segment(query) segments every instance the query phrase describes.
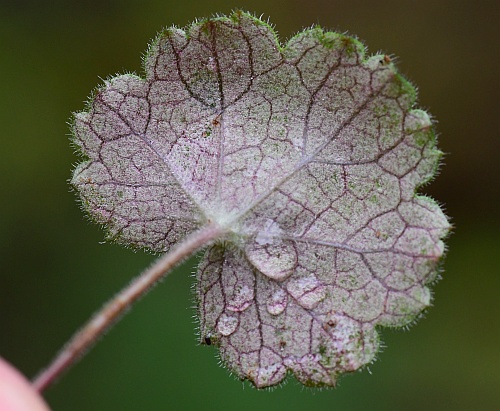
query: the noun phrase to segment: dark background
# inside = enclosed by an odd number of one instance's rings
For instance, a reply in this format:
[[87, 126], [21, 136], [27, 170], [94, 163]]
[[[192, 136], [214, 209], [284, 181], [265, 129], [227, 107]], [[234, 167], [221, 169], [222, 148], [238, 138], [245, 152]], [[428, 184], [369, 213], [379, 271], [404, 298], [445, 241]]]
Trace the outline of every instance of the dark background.
[[31, 377], [48, 362], [65, 341], [96, 309], [155, 258], [104, 243], [100, 228], [85, 221], [66, 182], [77, 159], [68, 144], [66, 123], [73, 111], [81, 110], [90, 91], [105, 78], [117, 72], [141, 71], [140, 58], [148, 43], [162, 26], [184, 26], [195, 19], [238, 7], [269, 17], [283, 40], [312, 24], [358, 35], [373, 52], [382, 51], [398, 56], [399, 69], [420, 87], [420, 105], [430, 111], [437, 120], [441, 149], [447, 153], [439, 178], [424, 190], [444, 205], [454, 224], [442, 280], [435, 287], [435, 306], [408, 332], [384, 330], [383, 337], [386, 347], [370, 369], [342, 378], [337, 389], [317, 391], [303, 388], [291, 378], [285, 386], [270, 391], [258, 391], [238, 381], [218, 365], [214, 347], [197, 347], [190, 290], [195, 262], [190, 261], [150, 293], [88, 355], [45, 394], [54, 411], [77, 410], [110, 411], [177, 409], [300, 410], [494, 410], [500, 403], [500, 304], [499, 133], [499, 13], [497, 1], [371, 1], [341, 0], [233, 1], [227, 0], [53, 1], [1, 0], [0, 11], [0, 354]]

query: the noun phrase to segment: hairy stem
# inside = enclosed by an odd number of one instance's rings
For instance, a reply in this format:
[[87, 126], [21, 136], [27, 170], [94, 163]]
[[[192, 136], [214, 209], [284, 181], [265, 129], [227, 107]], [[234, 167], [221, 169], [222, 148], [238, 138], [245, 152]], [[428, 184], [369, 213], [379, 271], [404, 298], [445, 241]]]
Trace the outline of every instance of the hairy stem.
[[33, 381], [33, 386], [39, 393], [46, 388], [62, 373], [78, 360], [110, 326], [114, 324], [121, 314], [162, 278], [169, 274], [171, 270], [185, 259], [223, 234], [222, 229], [215, 225], [209, 224], [187, 238], [159, 259], [149, 268], [142, 273], [94, 315], [82, 329], [76, 333], [45, 370], [40, 373]]

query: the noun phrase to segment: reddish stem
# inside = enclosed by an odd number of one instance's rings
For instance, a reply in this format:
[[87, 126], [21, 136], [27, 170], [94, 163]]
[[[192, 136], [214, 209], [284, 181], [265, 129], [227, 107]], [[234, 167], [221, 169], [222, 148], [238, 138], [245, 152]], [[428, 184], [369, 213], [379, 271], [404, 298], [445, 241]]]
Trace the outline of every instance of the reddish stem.
[[114, 324], [120, 316], [128, 308], [147, 291], [161, 279], [169, 274], [173, 268], [197, 251], [221, 236], [224, 232], [220, 227], [210, 224], [189, 236], [185, 240], [159, 259], [149, 268], [141, 274], [95, 314], [81, 330], [77, 332], [46, 369], [41, 372], [33, 381], [33, 387], [40, 393], [54, 382], [56, 378], [78, 360], [110, 326]]

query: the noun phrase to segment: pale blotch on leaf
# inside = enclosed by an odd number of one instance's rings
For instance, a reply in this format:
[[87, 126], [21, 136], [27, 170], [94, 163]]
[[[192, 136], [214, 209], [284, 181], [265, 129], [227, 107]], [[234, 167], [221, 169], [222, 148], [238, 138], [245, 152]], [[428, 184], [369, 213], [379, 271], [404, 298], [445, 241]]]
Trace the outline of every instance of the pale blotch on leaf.
[[415, 107], [416, 89], [398, 73], [390, 59], [385, 55], [365, 56], [365, 47], [352, 37], [315, 28], [299, 33], [282, 46], [268, 23], [238, 11], [231, 16], [202, 20], [184, 30], [167, 28], [152, 43], [144, 60], [145, 78], [126, 73], [110, 79], [94, 93], [86, 111], [73, 116], [73, 140], [86, 160], [75, 168], [72, 183], [80, 193], [82, 205], [95, 220], [105, 225], [110, 239], [132, 247], [165, 252], [188, 235], [211, 223], [221, 228], [221, 237], [207, 248], [198, 268], [196, 292], [202, 340], [219, 345], [222, 362], [241, 379], [248, 379], [258, 387], [275, 386], [291, 372], [302, 383], [311, 386], [334, 386], [339, 375], [359, 369], [374, 360], [379, 346], [378, 326], [407, 326], [432, 302], [428, 284], [435, 280], [449, 224], [437, 203], [415, 192], [434, 176], [440, 157], [429, 115]]
[[287, 305], [288, 295], [286, 291], [282, 289], [278, 289], [278, 290], [274, 292], [268, 300], [266, 305], [268, 310], [269, 314], [274, 315], [279, 315], [285, 310]]

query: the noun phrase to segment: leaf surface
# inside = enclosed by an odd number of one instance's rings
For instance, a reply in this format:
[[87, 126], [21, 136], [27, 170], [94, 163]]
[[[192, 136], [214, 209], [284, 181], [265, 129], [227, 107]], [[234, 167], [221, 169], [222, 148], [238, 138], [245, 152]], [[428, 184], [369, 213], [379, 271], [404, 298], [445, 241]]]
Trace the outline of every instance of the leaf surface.
[[400, 75], [386, 55], [365, 56], [364, 46], [352, 37], [315, 28], [300, 33], [282, 47], [270, 26], [246, 13], [236, 12], [232, 16], [209, 19], [192, 24], [186, 31], [174, 28], [163, 31], [153, 42], [145, 58], [145, 79], [128, 73], [112, 78], [96, 91], [86, 111], [74, 115], [73, 140], [87, 159], [75, 168], [72, 184], [78, 189], [84, 207], [94, 219], [106, 226], [109, 238], [130, 246], [162, 252], [210, 222], [223, 227], [225, 234], [206, 251], [199, 268], [197, 288], [201, 341], [219, 345], [223, 362], [240, 377], [262, 387], [278, 384], [290, 371], [305, 385], [333, 385], [340, 374], [358, 369], [374, 359], [379, 343], [376, 326], [403, 326], [414, 320], [431, 302], [428, 284], [436, 278], [437, 264], [445, 249], [442, 241], [450, 226], [436, 202], [414, 193], [434, 175], [440, 156], [428, 114], [415, 108], [416, 90]]

